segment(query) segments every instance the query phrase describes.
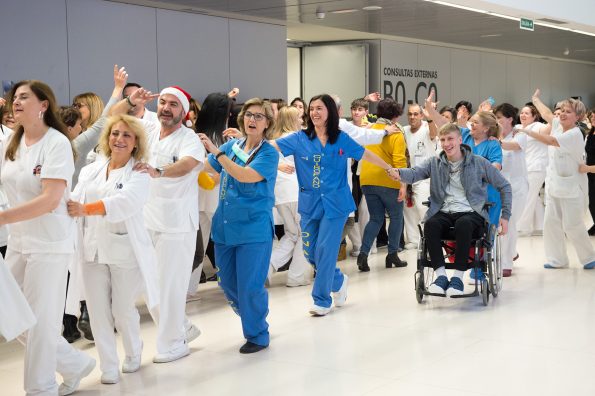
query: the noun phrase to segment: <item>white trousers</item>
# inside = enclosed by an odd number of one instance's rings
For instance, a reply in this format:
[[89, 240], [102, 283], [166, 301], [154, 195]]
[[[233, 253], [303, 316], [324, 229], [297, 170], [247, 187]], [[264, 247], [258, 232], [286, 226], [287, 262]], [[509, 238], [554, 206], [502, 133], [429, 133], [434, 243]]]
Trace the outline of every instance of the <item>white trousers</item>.
[[536, 172], [528, 172], [529, 188], [524, 209], [517, 223], [517, 231], [525, 233], [530, 233], [534, 231], [539, 231], [543, 230], [544, 224], [544, 212], [545, 210], [543, 202], [539, 195], [542, 186], [545, 180], [546, 175], [546, 171], [540, 171]]
[[10, 272], [1, 256], [0, 257], [0, 334], [8, 341], [10, 341], [33, 326], [37, 321], [30, 307], [19, 286]]
[[37, 254], [22, 254], [8, 248], [6, 256], [6, 262], [20, 287], [37, 319], [37, 324], [17, 338], [25, 347], [25, 362], [24, 386], [27, 395], [57, 395], [58, 389], [55, 377], [56, 370], [64, 377], [72, 377], [81, 371], [89, 362], [91, 358], [87, 355], [71, 346], [61, 335], [67, 277], [67, 268], [72, 255], [66, 254], [41, 253]]
[[300, 216], [297, 211], [297, 202], [276, 205], [277, 211], [283, 222], [285, 234], [273, 250], [271, 256], [271, 265], [276, 271], [291, 259], [292, 259], [287, 277], [287, 282], [296, 282], [303, 283], [307, 281], [309, 276], [309, 265], [303, 253], [303, 249], [300, 224]]
[[503, 269], [513, 269], [513, 259], [517, 253], [517, 243], [518, 235], [517, 226], [518, 220], [524, 209], [527, 196], [527, 189], [526, 187], [520, 191], [515, 191], [512, 195], [512, 212], [508, 224], [508, 230], [507, 234], [500, 237], [501, 247], [501, 261]]
[[403, 212], [404, 220], [405, 242], [419, 244], [420, 236], [418, 225], [424, 217], [428, 207], [423, 205], [422, 203], [429, 200], [430, 192], [430, 179], [415, 182], [412, 186], [412, 191], [413, 207], [408, 207], [405, 203]]
[[100, 367], [102, 372], [112, 374], [119, 372], [119, 360], [117, 352], [116, 336], [114, 332], [114, 325], [121, 337], [126, 356], [133, 357], [141, 354], [142, 346], [140, 335], [140, 316], [135, 305], [136, 301], [143, 289], [143, 278], [138, 266], [121, 267], [93, 262], [88, 262], [83, 265], [82, 272], [83, 279], [86, 290], [87, 305], [94, 337], [100, 360]]
[[569, 261], [566, 248], [565, 234], [572, 243], [574, 247], [581, 265], [589, 263], [595, 260], [595, 250], [592, 245], [583, 221], [585, 204], [585, 198], [582, 193], [578, 198], [557, 198], [546, 196], [546, 206], [544, 222], [544, 230], [543, 241], [547, 263], [559, 267], [565, 267], [569, 265]]
[[189, 283], [196, 245], [196, 230], [184, 233], [163, 233], [149, 230], [157, 254], [160, 297], [157, 342], [157, 352], [161, 354], [170, 352], [183, 346], [186, 340], [184, 323], [185, 319], [186, 294]]
[[[357, 252], [360, 251], [362, 243], [362, 237], [360, 232], [360, 228], [358, 223], [354, 223], [352, 226], [346, 226], [346, 234], [347, 236], [350, 240], [352, 244], [353, 250]], [[359, 215], [358, 217], [358, 221], [359, 223]], [[351, 217], [347, 219], [349, 220]]]

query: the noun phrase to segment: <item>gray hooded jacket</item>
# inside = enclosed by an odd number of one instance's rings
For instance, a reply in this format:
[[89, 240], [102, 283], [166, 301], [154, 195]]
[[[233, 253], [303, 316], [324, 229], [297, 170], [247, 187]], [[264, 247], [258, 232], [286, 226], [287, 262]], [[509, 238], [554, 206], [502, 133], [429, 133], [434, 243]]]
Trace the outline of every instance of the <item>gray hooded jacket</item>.
[[[469, 146], [462, 144], [461, 149], [464, 158], [462, 167], [461, 180], [468, 201], [473, 210], [489, 221], [488, 211], [485, 207], [487, 200], [487, 185], [491, 184], [499, 191], [502, 205], [501, 218], [508, 220], [511, 215], [512, 192], [510, 184], [494, 166], [483, 157], [473, 154]], [[425, 220], [431, 217], [441, 209], [445, 198], [445, 191], [449, 181], [450, 168], [446, 155], [443, 151], [438, 157], [433, 157], [413, 168], [399, 169], [401, 180], [406, 183], [411, 184], [420, 180], [430, 178], [430, 206], [425, 216]]]

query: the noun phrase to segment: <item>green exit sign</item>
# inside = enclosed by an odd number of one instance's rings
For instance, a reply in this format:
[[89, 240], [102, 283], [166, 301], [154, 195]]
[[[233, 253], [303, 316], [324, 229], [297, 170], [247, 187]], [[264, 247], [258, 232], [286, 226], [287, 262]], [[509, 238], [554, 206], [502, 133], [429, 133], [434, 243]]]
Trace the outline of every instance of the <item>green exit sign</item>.
[[528, 30], [530, 31], [534, 31], [534, 21], [531, 19], [521, 18], [520, 21], [520, 29]]

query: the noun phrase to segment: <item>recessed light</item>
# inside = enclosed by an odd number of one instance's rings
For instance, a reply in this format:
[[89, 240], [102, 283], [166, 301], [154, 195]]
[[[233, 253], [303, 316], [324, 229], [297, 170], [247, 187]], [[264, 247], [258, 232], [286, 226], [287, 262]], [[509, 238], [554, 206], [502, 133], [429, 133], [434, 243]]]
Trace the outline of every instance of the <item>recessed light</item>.
[[484, 38], [496, 37], [500, 37], [503, 35], [501, 34], [484, 34], [486, 35], [482, 35], [479, 37]]
[[330, 13], [337, 14], [344, 14], [356, 12], [359, 11], [356, 9], [344, 9], [340, 10], [330, 11]]
[[370, 11], [380, 10], [383, 8], [380, 6], [366, 6], [362, 8], [363, 10]]

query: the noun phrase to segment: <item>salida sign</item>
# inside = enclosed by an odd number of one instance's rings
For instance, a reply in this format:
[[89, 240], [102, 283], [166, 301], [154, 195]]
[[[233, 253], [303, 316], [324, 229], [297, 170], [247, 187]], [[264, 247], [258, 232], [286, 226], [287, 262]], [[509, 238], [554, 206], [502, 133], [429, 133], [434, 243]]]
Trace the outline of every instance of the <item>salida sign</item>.
[[[389, 97], [395, 99], [398, 103], [405, 104], [411, 102], [422, 103], [429, 94], [432, 89], [435, 91], [435, 101], [438, 97], [438, 91], [437, 87], [438, 71], [434, 70], [417, 69], [398, 67], [383, 67], [382, 71], [383, 79], [383, 97]], [[414, 79], [421, 79], [416, 86]]]

